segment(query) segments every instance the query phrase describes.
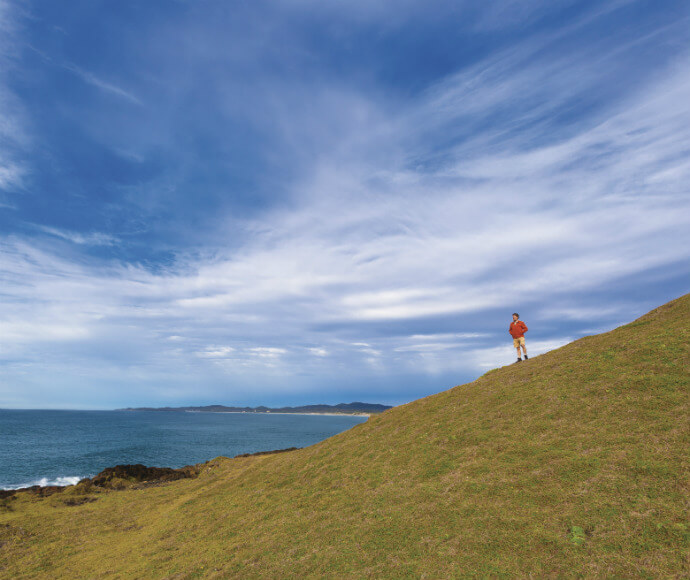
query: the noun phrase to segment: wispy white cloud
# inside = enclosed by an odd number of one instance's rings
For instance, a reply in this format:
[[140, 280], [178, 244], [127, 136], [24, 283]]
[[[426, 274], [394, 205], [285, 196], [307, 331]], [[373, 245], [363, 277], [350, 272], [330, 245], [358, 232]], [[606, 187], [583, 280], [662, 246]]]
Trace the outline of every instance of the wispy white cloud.
[[329, 351], [326, 349], [318, 347], [308, 347], [307, 349], [312, 355], [320, 357], [324, 357], [329, 355]]
[[136, 105], [143, 105], [142, 101], [132, 93], [113, 83], [105, 81], [94, 74], [70, 62], [66, 62], [59, 65], [74, 74], [88, 84], [93, 86], [105, 93], [116, 96]]
[[9, 189], [16, 186], [21, 183], [22, 178], [24, 171], [19, 165], [13, 164], [9, 161], [3, 161], [8, 164], [0, 167], [0, 189]]
[[114, 236], [100, 232], [94, 232], [85, 234], [46, 226], [35, 226], [40, 230], [53, 236], [81, 245], [110, 246], [118, 242], [118, 239]]
[[205, 348], [197, 353], [199, 357], [206, 358], [222, 358], [220, 359], [226, 358], [234, 353], [236, 349], [232, 347], [224, 346], [210, 346]]
[[[21, 188], [26, 171], [26, 167], [18, 159], [17, 150], [27, 145], [28, 139], [24, 121], [25, 113], [19, 101], [8, 85], [8, 76], [14, 67], [16, 58], [15, 39], [19, 32], [19, 26], [15, 13], [10, 3], [5, 0], [0, 0], [0, 190], [10, 191]], [[0, 196], [0, 203], [4, 200]]]

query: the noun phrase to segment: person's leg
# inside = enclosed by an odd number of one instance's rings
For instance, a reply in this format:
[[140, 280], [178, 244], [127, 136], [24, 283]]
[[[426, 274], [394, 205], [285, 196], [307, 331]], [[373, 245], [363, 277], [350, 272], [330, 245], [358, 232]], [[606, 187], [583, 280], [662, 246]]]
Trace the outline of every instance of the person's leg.
[[526, 345], [524, 340], [522, 340], [521, 343], [522, 349], [524, 354], [524, 358], [527, 360], [528, 359]]
[[517, 360], [520, 361], [521, 361], [520, 345], [520, 341], [518, 339], [514, 339], [514, 347], [516, 348], [517, 354]]

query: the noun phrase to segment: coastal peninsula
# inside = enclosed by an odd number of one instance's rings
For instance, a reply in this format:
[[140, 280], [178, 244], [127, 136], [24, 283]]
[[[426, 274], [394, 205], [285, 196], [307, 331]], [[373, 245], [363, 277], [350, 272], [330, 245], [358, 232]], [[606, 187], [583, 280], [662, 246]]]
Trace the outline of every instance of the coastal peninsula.
[[265, 406], [251, 407], [245, 407], [218, 405], [171, 407], [144, 407], [116, 409], [122, 411], [193, 412], [232, 413], [257, 413], [290, 414], [329, 415], [354, 415], [365, 416], [381, 413], [393, 407], [387, 405], [357, 402], [343, 403], [335, 405], [319, 404], [291, 407], [270, 408]]

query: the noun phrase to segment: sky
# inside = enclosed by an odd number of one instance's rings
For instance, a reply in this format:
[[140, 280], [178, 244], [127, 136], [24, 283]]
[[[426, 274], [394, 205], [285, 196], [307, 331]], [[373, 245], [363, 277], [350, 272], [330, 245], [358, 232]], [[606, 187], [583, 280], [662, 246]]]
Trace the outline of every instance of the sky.
[[146, 0], [0, 0], [0, 408], [98, 409], [139, 406], [224, 404], [273, 406], [360, 401], [397, 405], [447, 389], [516, 359], [507, 329], [515, 310], [528, 325], [527, 350], [534, 357], [581, 337], [610, 330], [690, 290], [690, 5], [685, 1], [377, 0]]

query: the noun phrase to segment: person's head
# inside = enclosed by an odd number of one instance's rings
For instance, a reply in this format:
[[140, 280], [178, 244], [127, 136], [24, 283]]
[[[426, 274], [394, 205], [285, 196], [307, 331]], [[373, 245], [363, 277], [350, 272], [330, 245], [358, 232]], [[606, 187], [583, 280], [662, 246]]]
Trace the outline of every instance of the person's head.
[[515, 321], [515, 322], [519, 320], [519, 314], [517, 313], [513, 313], [512, 318], [513, 316], [513, 321]]

